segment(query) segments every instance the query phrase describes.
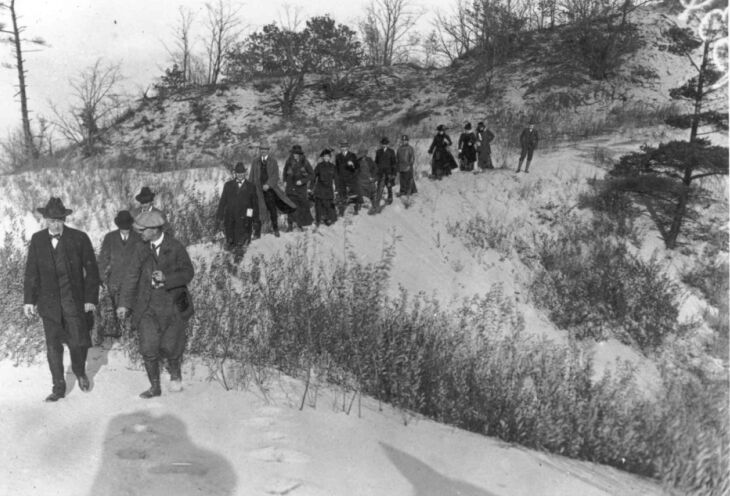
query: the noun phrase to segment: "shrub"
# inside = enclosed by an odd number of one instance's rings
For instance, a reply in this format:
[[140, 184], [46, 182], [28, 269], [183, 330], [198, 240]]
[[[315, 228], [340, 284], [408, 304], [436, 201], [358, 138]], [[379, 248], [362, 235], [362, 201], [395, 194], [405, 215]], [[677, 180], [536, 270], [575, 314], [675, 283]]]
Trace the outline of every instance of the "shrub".
[[678, 287], [664, 274], [656, 259], [645, 261], [630, 252], [625, 241], [616, 235], [611, 223], [600, 221], [588, 223], [575, 218], [564, 223], [555, 234], [537, 235], [535, 252], [539, 261], [538, 272], [530, 288], [531, 294], [538, 305], [546, 310], [554, 323], [580, 338], [591, 337], [601, 340], [613, 334], [625, 343], [634, 344], [645, 352], [657, 348], [666, 334], [678, 332], [677, 315]]

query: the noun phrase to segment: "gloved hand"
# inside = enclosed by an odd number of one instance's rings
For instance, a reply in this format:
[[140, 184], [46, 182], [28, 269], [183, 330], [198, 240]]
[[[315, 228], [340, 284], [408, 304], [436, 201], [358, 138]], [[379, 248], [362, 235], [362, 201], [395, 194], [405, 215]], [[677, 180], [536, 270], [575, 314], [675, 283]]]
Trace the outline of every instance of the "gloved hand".
[[94, 312], [96, 308], [95, 304], [91, 303], [85, 303], [84, 306], [84, 312]]
[[36, 316], [37, 314], [37, 306], [32, 304], [24, 304], [23, 308], [23, 312], [24, 312], [26, 318], [31, 318]]

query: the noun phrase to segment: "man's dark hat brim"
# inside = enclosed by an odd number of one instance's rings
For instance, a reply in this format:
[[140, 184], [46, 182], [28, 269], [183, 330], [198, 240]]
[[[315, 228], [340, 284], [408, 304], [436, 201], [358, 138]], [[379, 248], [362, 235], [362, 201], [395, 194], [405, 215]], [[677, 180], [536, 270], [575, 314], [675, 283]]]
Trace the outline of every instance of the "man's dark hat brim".
[[58, 198], [52, 198], [48, 202], [45, 207], [39, 207], [35, 209], [46, 218], [57, 219], [65, 219], [66, 216], [70, 215], [73, 211], [70, 209], [65, 208], [62, 201]]
[[235, 166], [233, 172], [236, 173], [246, 173], [247, 171], [245, 164], [242, 162], [238, 162]]
[[141, 190], [139, 194], [134, 197], [140, 203], [148, 203], [154, 201], [155, 195], [148, 187], [144, 186]]
[[291, 148], [290, 153], [295, 154], [303, 155], [304, 153], [301, 146], [299, 145], [295, 145]]
[[385, 137], [380, 140], [380, 144], [386, 145], [390, 143], [389, 139], [386, 137]]

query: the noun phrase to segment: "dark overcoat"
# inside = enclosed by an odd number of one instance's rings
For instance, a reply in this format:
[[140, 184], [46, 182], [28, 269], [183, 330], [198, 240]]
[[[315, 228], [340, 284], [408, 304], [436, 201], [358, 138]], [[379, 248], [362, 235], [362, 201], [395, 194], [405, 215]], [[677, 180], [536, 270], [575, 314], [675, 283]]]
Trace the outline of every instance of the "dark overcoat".
[[111, 295], [117, 299], [125, 270], [129, 267], [129, 263], [136, 244], [142, 241], [140, 236], [135, 230], [130, 230], [127, 241], [122, 241], [121, 232], [117, 229], [106, 234], [103, 240], [98, 260], [98, 265], [101, 279], [106, 285]]
[[[33, 234], [29, 246], [24, 282], [24, 303], [37, 305], [39, 315], [43, 318], [61, 324], [62, 320], [61, 294], [57, 277], [51, 241], [48, 230], [44, 229]], [[65, 226], [57, 249], [64, 251], [71, 288], [71, 294], [79, 316], [84, 316], [84, 303], [98, 305], [100, 281], [97, 263], [93, 247], [87, 233]], [[83, 330], [70, 329], [68, 346], [87, 346], [91, 345], [90, 328]]]
[[253, 159], [249, 174], [249, 179], [255, 187], [258, 199], [259, 207], [259, 218], [262, 223], [268, 221], [268, 212], [263, 194], [263, 185], [261, 179], [261, 171], [262, 165], [265, 165], [268, 177], [266, 182], [271, 190], [275, 192], [277, 199], [276, 207], [284, 213], [291, 213], [297, 208], [292, 200], [288, 198], [284, 191], [279, 187], [280, 175], [278, 163], [274, 157], [269, 155], [264, 163], [262, 162], [263, 158], [261, 156]]
[[492, 166], [491, 155], [491, 142], [494, 140], [495, 136], [489, 129], [483, 129], [478, 135], [478, 154], [479, 152], [478, 160], [480, 168], [487, 168]]
[[141, 319], [150, 304], [152, 290], [152, 273], [158, 269], [165, 275], [164, 287], [169, 297], [165, 304], [174, 305], [183, 319], [187, 319], [193, 315], [193, 305], [187, 286], [191, 281], [194, 275], [194, 268], [185, 247], [176, 239], [169, 235], [165, 234], [157, 256], [153, 252], [149, 243], [139, 243], [136, 247], [121, 287], [119, 306], [127, 308], [132, 310], [132, 325], [137, 328]]
[[376, 187], [375, 183], [377, 180], [375, 176], [375, 164], [371, 158], [367, 156], [364, 156], [358, 159], [359, 165], [359, 182], [361, 194], [370, 198], [374, 195]]
[[376, 173], [377, 179], [390, 178], [394, 178], [397, 173], [397, 160], [395, 151], [392, 148], [388, 147], [384, 149], [382, 147], [377, 149], [375, 155]]
[[331, 162], [320, 161], [315, 167], [311, 186], [314, 198], [332, 200], [334, 199], [334, 187], [336, 179], [336, 172], [335, 165]]
[[539, 138], [537, 130], [533, 129], [525, 128], [522, 132], [520, 136], [520, 144], [523, 149], [528, 149], [535, 150], [538, 144]]
[[359, 165], [357, 157], [353, 152], [348, 151], [346, 154], [340, 153], [335, 154], [336, 183], [337, 191], [343, 199], [347, 194], [346, 188], [348, 188], [358, 194], [359, 190], [358, 178], [359, 172]]
[[301, 160], [297, 159], [292, 155], [288, 159], [285, 165], [283, 173], [286, 186], [286, 194], [296, 205], [296, 211], [289, 215], [289, 220], [296, 223], [301, 227], [310, 226], [313, 221], [308, 193], [309, 184], [314, 176], [314, 172], [308, 160], [302, 156]]
[[[242, 242], [245, 237], [244, 228], [246, 222], [252, 222], [259, 219], [259, 204], [256, 189], [250, 181], [243, 181], [240, 187], [235, 179], [231, 179], [225, 183], [223, 189], [216, 214], [216, 219], [222, 222], [226, 239], [230, 243], [237, 244]], [[252, 209], [252, 214], [250, 217], [246, 214], [248, 209]]]
[[433, 167], [438, 168], [448, 173], [457, 166], [453, 156], [448, 148], [452, 143], [451, 138], [445, 133], [443, 134], [436, 134], [428, 150], [428, 154], [433, 154], [432, 159]]
[[476, 136], [471, 132], [465, 132], [461, 134], [458, 143], [458, 149], [461, 150], [462, 157], [468, 162], [472, 162], [476, 161]]

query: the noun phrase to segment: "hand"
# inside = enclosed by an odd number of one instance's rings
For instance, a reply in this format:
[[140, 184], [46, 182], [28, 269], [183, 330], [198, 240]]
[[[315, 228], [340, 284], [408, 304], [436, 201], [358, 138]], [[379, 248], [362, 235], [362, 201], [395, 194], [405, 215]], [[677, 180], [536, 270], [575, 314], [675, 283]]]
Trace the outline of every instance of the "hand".
[[36, 316], [37, 312], [37, 306], [32, 304], [24, 304], [23, 308], [23, 312], [24, 312], [26, 318], [31, 318]]
[[301, 186], [302, 185], [302, 181], [301, 180], [297, 180], [296, 183], [297, 186]]
[[128, 316], [129, 312], [129, 310], [125, 307], [118, 307], [116, 311], [116, 316], [117, 314], [118, 319], [123, 320]]
[[94, 312], [96, 308], [95, 304], [91, 303], [85, 303], [84, 306], [84, 312]]
[[270, 188], [268, 184], [264, 184], [262, 187], [263, 191], [268, 191]]

